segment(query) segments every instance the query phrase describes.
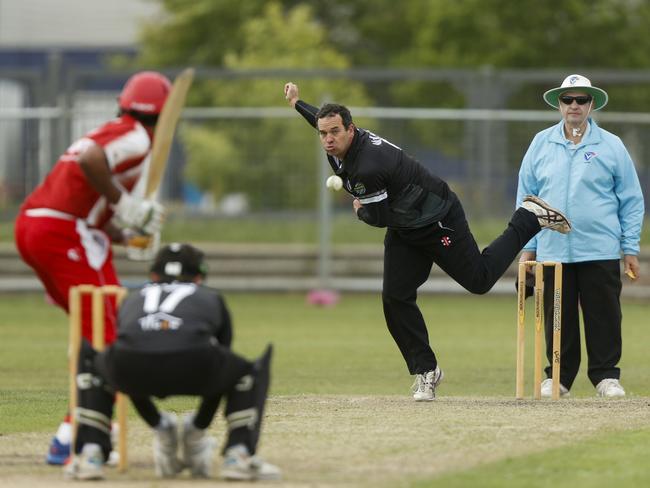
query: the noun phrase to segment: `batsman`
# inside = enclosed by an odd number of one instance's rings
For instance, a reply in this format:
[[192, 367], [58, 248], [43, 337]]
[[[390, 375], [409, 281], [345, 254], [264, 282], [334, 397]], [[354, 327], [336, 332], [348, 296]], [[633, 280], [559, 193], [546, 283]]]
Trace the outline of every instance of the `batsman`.
[[430, 345], [426, 324], [416, 302], [418, 288], [428, 279], [433, 262], [468, 291], [479, 294], [488, 292], [513, 261], [526, 243], [543, 229], [567, 233], [571, 225], [564, 215], [539, 198], [529, 195], [515, 212], [503, 233], [481, 252], [469, 228], [461, 202], [445, 181], [433, 174], [394, 143], [354, 124], [350, 111], [345, 106], [330, 103], [318, 108], [300, 100], [297, 86], [289, 81], [284, 87], [285, 98], [317, 131], [333, 173], [343, 179], [343, 187], [353, 196], [352, 207], [358, 219], [369, 225], [387, 229], [384, 241], [384, 266], [382, 299], [385, 319], [389, 330], [403, 356], [410, 374], [415, 376], [413, 396], [416, 402], [434, 400], [436, 388], [443, 379], [443, 372]]
[[[118, 97], [118, 113], [116, 117], [78, 139], [63, 153], [44, 180], [24, 201], [15, 223], [15, 240], [22, 259], [34, 270], [52, 301], [68, 313], [69, 309], [68, 297], [70, 288], [79, 284], [104, 285], [120, 285], [113, 261], [112, 244], [126, 245], [129, 257], [151, 260], [157, 251], [164, 214], [164, 207], [157, 202], [150, 183], [159, 179], [161, 162], [166, 161], [166, 153], [155, 148], [172, 138], [169, 130], [159, 131], [159, 125], [169, 126], [168, 99], [178, 99], [177, 83], [172, 84], [163, 74], [144, 70], [129, 78]], [[67, 417], [53, 438], [46, 460], [49, 464], [62, 465], [69, 456], [70, 423]], [[105, 303], [105, 342], [110, 345], [115, 339], [116, 306], [114, 302], [107, 299]], [[92, 334], [90, 306], [83, 306], [82, 333], [87, 340], [92, 340]], [[131, 245], [137, 238], [145, 246], [137, 248]], [[181, 91], [183, 101], [187, 85]]]

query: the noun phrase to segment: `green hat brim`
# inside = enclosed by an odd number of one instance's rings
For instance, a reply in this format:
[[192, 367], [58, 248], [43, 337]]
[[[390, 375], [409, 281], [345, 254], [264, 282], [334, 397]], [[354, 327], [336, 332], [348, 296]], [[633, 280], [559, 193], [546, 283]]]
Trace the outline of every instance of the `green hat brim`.
[[559, 110], [559, 96], [563, 93], [573, 91], [584, 92], [589, 94], [593, 97], [594, 103], [593, 110], [596, 111], [602, 109], [608, 102], [608, 94], [603, 90], [596, 87], [574, 86], [576, 87], [560, 87], [549, 90], [544, 93], [543, 98], [549, 105]]

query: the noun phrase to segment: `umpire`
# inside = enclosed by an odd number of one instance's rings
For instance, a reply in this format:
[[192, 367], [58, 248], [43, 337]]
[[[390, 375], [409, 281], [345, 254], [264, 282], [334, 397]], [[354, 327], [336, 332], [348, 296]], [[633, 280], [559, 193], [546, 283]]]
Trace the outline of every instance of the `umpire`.
[[417, 289], [427, 280], [434, 262], [458, 283], [472, 293], [485, 294], [503, 274], [526, 243], [542, 229], [550, 229], [565, 233], [570, 231], [570, 224], [564, 216], [539, 198], [529, 196], [515, 212], [502, 235], [481, 252], [472, 236], [460, 201], [445, 181], [433, 174], [394, 144], [366, 130], [356, 127], [348, 108], [337, 104], [327, 104], [319, 109], [299, 99], [298, 86], [288, 82], [283, 89], [286, 99], [318, 132], [332, 170], [343, 180], [344, 188], [354, 197], [353, 208], [359, 220], [376, 227], [386, 227], [382, 300], [387, 326], [406, 362], [409, 372], [416, 377], [413, 396], [416, 401], [434, 400], [436, 387], [444, 377], [429, 343], [427, 328], [416, 302]]
[[[206, 273], [202, 252], [188, 244], [170, 244], [159, 251], [151, 268], [151, 283], [129, 294], [121, 306], [118, 318], [118, 334], [116, 342], [99, 355], [84, 341], [80, 355], [78, 384], [80, 405], [76, 414], [79, 426], [73, 460], [65, 469], [66, 477], [76, 479], [103, 479], [102, 467], [111, 449], [110, 430], [115, 390], [128, 394], [137, 412], [154, 431], [154, 461], [156, 474], [161, 477], [173, 477], [186, 466], [194, 477], [211, 477], [215, 441], [205, 433], [214, 416], [222, 395], [227, 397], [225, 412], [228, 428], [228, 437], [223, 451], [224, 460], [220, 475], [224, 479], [239, 480], [278, 479], [281, 470], [255, 456], [270, 378], [271, 345], [257, 361], [251, 362], [231, 352], [232, 330], [230, 314], [219, 292], [201, 285]], [[202, 397], [197, 412], [185, 416], [180, 437], [175, 415], [158, 410], [151, 397], [165, 398], [172, 395], [193, 395]], [[182, 461], [177, 454], [178, 443], [182, 443]]]

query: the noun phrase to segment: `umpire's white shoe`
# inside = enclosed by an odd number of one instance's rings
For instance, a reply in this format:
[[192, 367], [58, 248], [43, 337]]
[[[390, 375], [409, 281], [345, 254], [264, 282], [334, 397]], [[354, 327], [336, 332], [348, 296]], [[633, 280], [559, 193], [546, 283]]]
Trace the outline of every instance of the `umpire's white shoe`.
[[415, 401], [432, 401], [435, 397], [435, 388], [440, 384], [444, 377], [443, 371], [437, 366], [436, 369], [422, 374], [416, 374], [415, 378], [415, 382], [413, 386], [413, 397]]
[[606, 378], [599, 382], [596, 388], [598, 396], [603, 397], [611, 398], [620, 397], [624, 397], [626, 393], [624, 389], [620, 383], [618, 379], [612, 378]]
[[263, 460], [257, 456], [251, 456], [247, 448], [242, 444], [238, 444], [227, 449], [224, 455], [224, 459], [220, 474], [221, 478], [225, 480], [236, 481], [277, 480], [281, 479], [281, 470], [276, 466]]
[[[541, 382], [541, 398], [552, 398], [552, 378], [547, 378]], [[570, 392], [566, 387], [560, 383], [560, 397], [570, 397]]]
[[555, 209], [542, 199], [536, 196], [529, 195], [524, 198], [521, 206], [525, 209], [535, 214], [542, 229], [550, 229], [565, 234], [571, 232], [571, 225], [568, 219], [559, 211]]
[[72, 457], [71, 461], [64, 468], [64, 478], [72, 480], [100, 480], [104, 478], [103, 467], [104, 462], [101, 448], [98, 444], [90, 443], [84, 445], [80, 454]]
[[160, 425], [154, 429], [153, 453], [154, 457], [154, 463], [156, 475], [163, 478], [168, 478], [173, 477], [182, 470], [182, 465], [180, 461], [177, 457], [178, 439], [177, 430], [177, 418], [175, 414], [162, 412]]
[[206, 435], [205, 429], [198, 429], [193, 424], [194, 415], [189, 414], [184, 417], [182, 442], [183, 450], [183, 459], [186, 466], [190, 469], [192, 477], [197, 478], [211, 478], [214, 459], [214, 449], [216, 445], [215, 439]]

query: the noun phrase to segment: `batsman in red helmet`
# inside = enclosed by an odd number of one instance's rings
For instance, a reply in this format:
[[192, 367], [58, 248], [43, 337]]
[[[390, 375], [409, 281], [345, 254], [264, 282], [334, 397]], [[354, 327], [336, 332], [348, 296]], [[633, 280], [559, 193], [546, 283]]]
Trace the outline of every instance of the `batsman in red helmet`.
[[[134, 74], [126, 83], [118, 98], [119, 112], [117, 117], [94, 129], [72, 144], [60, 157], [44, 180], [24, 201], [15, 223], [15, 240], [22, 259], [33, 268], [53, 302], [68, 312], [68, 294], [70, 287], [80, 284], [120, 285], [112, 259], [111, 243], [125, 244], [134, 233], [159, 236], [164, 214], [164, 208], [156, 201], [144, 199], [144, 177], [152, 145], [153, 132], [159, 115], [171, 89], [171, 82], [159, 72], [144, 71]], [[69, 453], [69, 424], [63, 423], [54, 439], [46, 460], [51, 464], [63, 464]], [[105, 307], [105, 340], [108, 345], [115, 340], [116, 317], [114, 304], [106, 300]], [[90, 305], [84, 302], [82, 322], [82, 337], [92, 341]]]

